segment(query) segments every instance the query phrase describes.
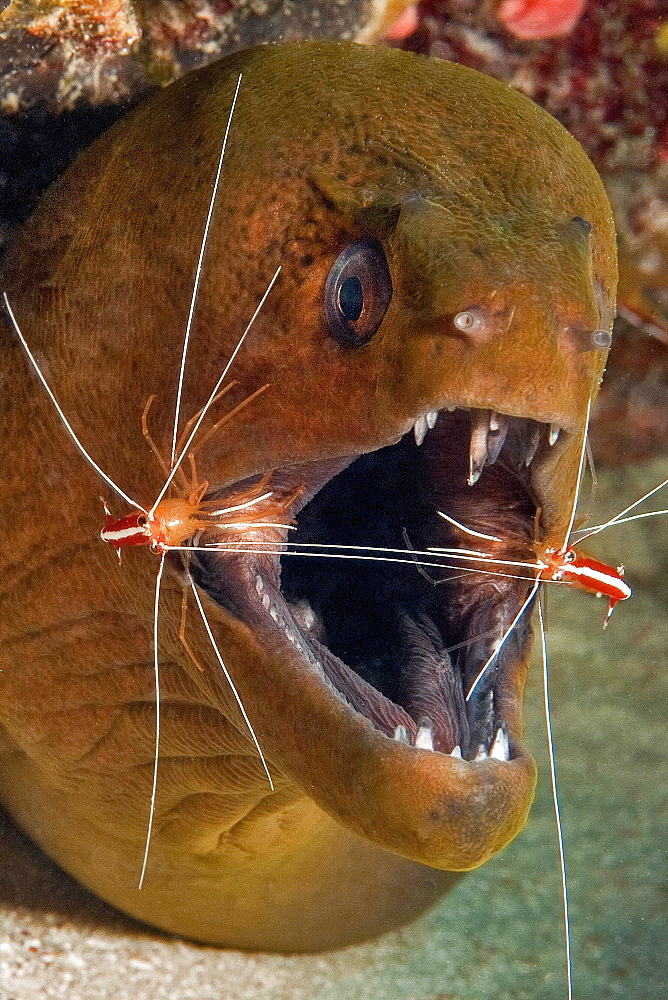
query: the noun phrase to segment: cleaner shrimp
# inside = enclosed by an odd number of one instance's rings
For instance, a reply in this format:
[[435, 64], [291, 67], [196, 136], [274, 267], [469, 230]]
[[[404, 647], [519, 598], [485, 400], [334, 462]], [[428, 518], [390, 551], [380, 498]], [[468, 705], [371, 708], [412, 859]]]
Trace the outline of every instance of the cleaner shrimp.
[[[150, 395], [142, 414], [142, 433], [165, 478], [156, 498], [150, 506], [145, 506], [128, 495], [99, 465], [82, 443], [57, 400], [23, 334], [7, 295], [3, 292], [5, 311], [35, 373], [50, 399], [65, 430], [85, 460], [114, 492], [134, 510], [115, 519], [103, 497], [104, 522], [100, 538], [115, 549], [119, 559], [124, 548], [148, 545], [159, 556], [154, 595], [153, 642], [156, 717], [153, 775], [147, 832], [138, 888], [142, 888], [146, 872], [155, 811], [160, 740], [159, 613], [161, 588], [167, 553], [180, 547], [183, 542], [204, 531], [226, 528], [244, 529], [255, 525], [247, 517], [274, 494], [264, 489], [267, 478], [223, 507], [216, 500], [204, 500], [210, 483], [198, 480], [195, 454], [217, 431], [269, 387], [263, 385], [210, 426], [195, 444], [195, 439], [210, 410], [236, 383], [223, 385], [235, 358], [279, 276], [280, 266], [275, 272], [206, 402], [188, 421], [179, 435], [179, 422], [186, 361], [206, 247], [222, 172], [229, 133], [242, 78], [239, 74], [227, 121], [202, 238], [181, 355], [169, 464], [164, 461], [148, 429], [148, 414], [155, 397]], [[270, 789], [274, 790], [273, 780], [256, 734], [216, 643], [202, 604], [186, 564], [185, 575], [216, 657], [234, 696], [264, 769]], [[186, 587], [183, 596], [181, 625], [179, 637], [186, 651], [197, 667], [201, 668], [185, 637], [185, 621], [188, 591]], [[182, 468], [187, 457], [192, 477], [189, 482]]]

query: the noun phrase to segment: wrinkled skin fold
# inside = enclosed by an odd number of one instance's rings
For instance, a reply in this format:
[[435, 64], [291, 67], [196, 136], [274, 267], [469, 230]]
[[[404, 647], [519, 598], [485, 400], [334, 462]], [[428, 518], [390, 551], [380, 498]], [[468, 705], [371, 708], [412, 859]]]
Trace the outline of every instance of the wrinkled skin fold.
[[[502, 541], [478, 543], [500, 558], [530, 559], [533, 537], [563, 537], [570, 516], [587, 405], [597, 390], [606, 356], [591, 334], [611, 327], [617, 273], [611, 212], [598, 177], [577, 143], [550, 116], [510, 89], [463, 67], [400, 52], [339, 44], [299, 44], [248, 51], [193, 74], [152, 98], [98, 141], [49, 192], [8, 255], [3, 282], [20, 326], [76, 432], [103, 469], [143, 506], [152, 504], [164, 479], [141, 433], [141, 412], [153, 392], [150, 429], [162, 454], [168, 456], [181, 345], [200, 241], [225, 125], [239, 73], [243, 74], [200, 287], [185, 380], [182, 424], [203, 405], [279, 264], [282, 271], [229, 372], [237, 383], [212, 412], [216, 418], [266, 383], [269, 388], [209, 439], [197, 455], [198, 478], [209, 481], [208, 497], [230, 502], [267, 476], [279, 523], [295, 520], [292, 541], [418, 549], [471, 545], [471, 538], [437, 516], [438, 509]], [[99, 539], [102, 491], [119, 518], [126, 510], [76, 452], [8, 323], [2, 335], [2, 380], [0, 788], [7, 809], [50, 855], [103, 898], [151, 924], [200, 940], [249, 948], [292, 950], [328, 948], [372, 936], [423, 913], [464, 872], [483, 863], [519, 833], [533, 798], [536, 767], [522, 744], [521, 702], [530, 644], [528, 614], [521, 620], [475, 699], [464, 704], [464, 692], [530, 591], [531, 580], [463, 574], [432, 567], [307, 559], [263, 553], [198, 553], [190, 563], [211, 627], [265, 754], [275, 786], [273, 793], [190, 595], [185, 627], [190, 656], [178, 636], [185, 579], [181, 555], [167, 558], [160, 614], [161, 739], [154, 829], [144, 887], [137, 890], [151, 795], [155, 714], [152, 637], [156, 557], [147, 549], [126, 552], [121, 563]], [[250, 549], [259, 541], [284, 543], [288, 531], [266, 525], [242, 536]], [[351, 245], [358, 256], [340, 273], [331, 269]], [[371, 260], [368, 287], [355, 276]], [[379, 313], [369, 334], [366, 306]]]

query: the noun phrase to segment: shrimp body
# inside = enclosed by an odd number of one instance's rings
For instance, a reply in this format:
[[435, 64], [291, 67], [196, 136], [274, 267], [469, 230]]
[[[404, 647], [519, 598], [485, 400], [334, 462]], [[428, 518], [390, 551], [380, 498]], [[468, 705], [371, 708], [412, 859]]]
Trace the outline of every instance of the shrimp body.
[[539, 568], [537, 575], [538, 580], [564, 583], [572, 587], [608, 597], [609, 605], [603, 627], [606, 627], [617, 602], [629, 598], [633, 592], [624, 579], [624, 569], [622, 565], [615, 569], [569, 546], [557, 548], [544, 542], [535, 547]]
[[166, 552], [170, 546], [181, 545], [198, 531], [208, 526], [207, 522], [196, 517], [197, 507], [188, 500], [181, 498], [171, 498], [161, 501], [153, 512], [135, 511], [119, 519], [114, 519], [105, 504], [105, 522], [100, 534], [102, 540], [114, 546], [119, 556], [122, 548], [133, 546], [148, 545], [156, 552], [161, 553]]

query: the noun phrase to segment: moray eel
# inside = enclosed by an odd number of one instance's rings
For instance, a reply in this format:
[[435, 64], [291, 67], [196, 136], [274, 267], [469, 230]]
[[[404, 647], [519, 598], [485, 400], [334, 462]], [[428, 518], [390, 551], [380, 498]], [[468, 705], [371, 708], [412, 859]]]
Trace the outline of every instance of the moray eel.
[[[402, 52], [333, 43], [303, 43], [246, 51], [185, 77], [128, 115], [87, 151], [48, 193], [8, 254], [3, 284], [17, 319], [71, 425], [102, 469], [143, 505], [152, 504], [164, 479], [140, 429], [147, 396], [157, 395], [148, 420], [159, 451], [168, 456], [181, 345], [203, 227], [234, 88], [242, 74], [200, 285], [185, 378], [183, 420], [201, 408], [279, 265], [283, 268], [229, 372], [236, 383], [214, 412], [215, 418], [265, 384], [269, 387], [208, 440], [197, 456], [198, 478], [222, 504], [265, 482], [282, 524], [294, 521], [293, 541], [423, 550], [436, 545], [471, 546], [472, 538], [438, 516], [438, 510], [503, 541], [474, 540], [499, 556], [526, 557], [535, 534], [559, 537], [569, 521], [588, 402], [598, 389], [614, 307], [616, 271], [613, 223], [603, 187], [582, 150], [557, 122], [517, 92], [468, 68]], [[264, 751], [275, 787], [273, 792], [190, 596], [186, 621], [187, 653], [179, 635], [184, 577], [181, 556], [169, 555], [160, 608], [161, 730], [155, 820], [143, 889], [138, 889], [151, 792], [155, 714], [152, 637], [156, 558], [148, 549], [126, 551], [121, 564], [100, 540], [102, 491], [118, 518], [127, 512], [76, 450], [7, 321], [2, 340], [2, 598], [0, 787], [6, 808], [51, 857], [106, 900], [145, 922], [199, 940], [251, 949], [319, 950], [363, 939], [417, 917], [459, 877], [507, 845], [524, 825], [535, 789], [535, 765], [521, 742], [521, 702], [532, 630], [525, 615], [469, 703], [462, 697], [528, 593], [531, 581], [419, 567], [412, 562], [327, 561], [251, 552], [192, 556], [191, 567], [216, 640]], [[248, 544], [285, 537], [287, 529], [264, 527], [244, 535]]]

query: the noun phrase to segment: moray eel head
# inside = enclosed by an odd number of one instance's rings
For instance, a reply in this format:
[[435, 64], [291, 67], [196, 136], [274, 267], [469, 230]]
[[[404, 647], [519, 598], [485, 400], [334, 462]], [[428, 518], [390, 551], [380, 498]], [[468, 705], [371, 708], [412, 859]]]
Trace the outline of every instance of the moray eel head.
[[[222, 506], [262, 481], [273, 494], [275, 519], [294, 528], [249, 528], [246, 553], [200, 552], [189, 563], [214, 632], [277, 783], [273, 797], [257, 760], [244, 779], [262, 803], [263, 834], [248, 832], [249, 856], [280, 858], [267, 884], [280, 883], [282, 834], [305, 868], [323, 869], [315, 845], [329, 816], [350, 858], [362, 843], [373, 846], [373, 867], [397, 881], [408, 902], [364, 923], [342, 916], [331, 935], [310, 926], [303, 934], [231, 929], [202, 895], [215, 892], [199, 868], [191, 906], [174, 873], [209, 820], [191, 807], [158, 798], [151, 870], [141, 895], [41, 835], [49, 850], [101, 893], [142, 918], [200, 938], [283, 947], [341, 943], [408, 918], [443, 891], [435, 873], [418, 901], [404, 887], [424, 866], [451, 871], [472, 870], [510, 842], [524, 824], [533, 796], [536, 767], [521, 741], [521, 702], [531, 638], [528, 612], [522, 617], [468, 702], [465, 695], [531, 591], [531, 572], [472, 572], [477, 563], [435, 558], [432, 547], [481, 550], [499, 559], [530, 560], [535, 536], [563, 539], [569, 521], [588, 407], [601, 378], [614, 306], [616, 267], [612, 217], [601, 183], [582, 150], [556, 121], [513, 90], [464, 67], [398, 52], [337, 44], [298, 44], [245, 52], [182, 79], [111, 130], [54, 189], [9, 260], [8, 288], [29, 340], [50, 360], [51, 376], [77, 427], [94, 425], [98, 461], [130, 494], [149, 504], [161, 484], [140, 432], [138, 415], [150, 391], [158, 395], [150, 423], [160, 447], [168, 451], [175, 373], [198, 242], [234, 88], [242, 75], [201, 282], [186, 374], [184, 414], [200, 407], [279, 265], [282, 270], [234, 361], [232, 401], [269, 386], [197, 455], [198, 471]], [[187, 633], [202, 672], [174, 641], [170, 655], [209, 707], [247, 734], [196, 614], [190, 610]], [[122, 589], [149, 633], [153, 568], [127, 556], [120, 572], [111, 553], [95, 578], [110, 608]], [[394, 561], [312, 558], [261, 550], [269, 542], [389, 549]], [[183, 560], [174, 553], [165, 585], [164, 627], [178, 622]], [[96, 483], [85, 469], [76, 490], [79, 511], [89, 505], [94, 534]], [[304, 799], [317, 807], [318, 823], [295, 822], [295, 803]], [[341, 877], [354, 893], [368, 877], [351, 862]], [[228, 874], [238, 860], [216, 842], [222, 865]], [[239, 790], [237, 773], [220, 777], [220, 791]], [[275, 911], [296, 928], [294, 900]], [[240, 533], [220, 529], [204, 541], [234, 541]], [[202, 739], [216, 746], [216, 727], [202, 724]], [[109, 259], [115, 264], [104, 288], [97, 277]], [[326, 862], [335, 871], [336, 848], [329, 837]], [[25, 249], [46, 246], [37, 265]], [[91, 376], [102, 386], [91, 403]], [[10, 806], [31, 825], [9, 794]]]

